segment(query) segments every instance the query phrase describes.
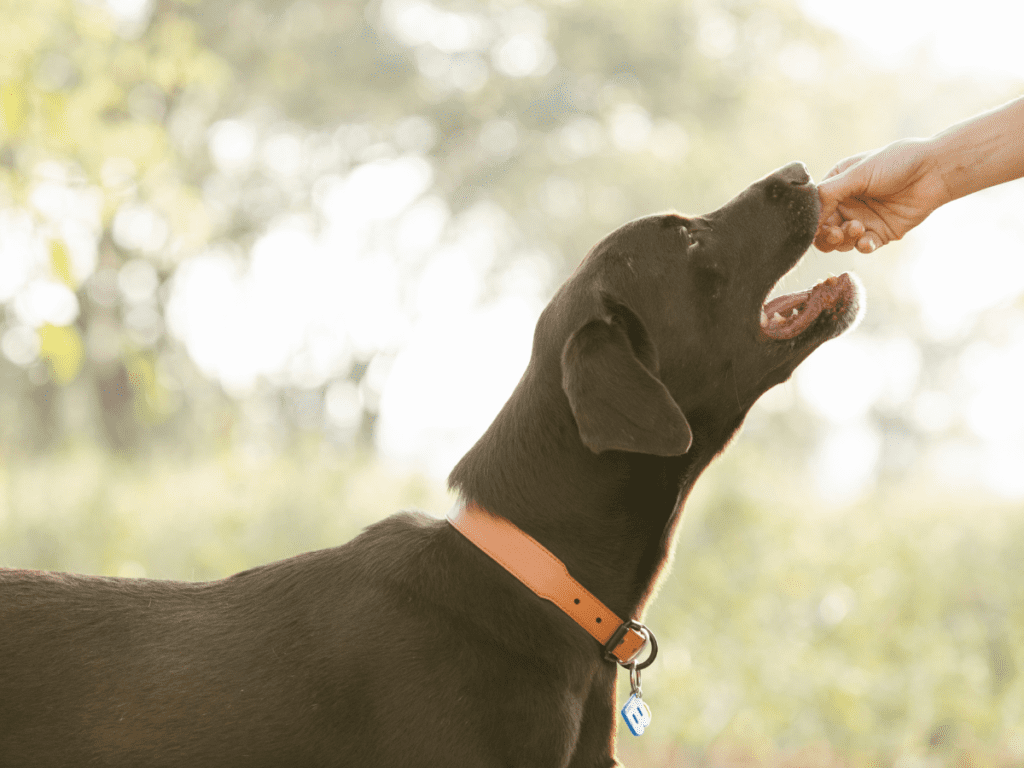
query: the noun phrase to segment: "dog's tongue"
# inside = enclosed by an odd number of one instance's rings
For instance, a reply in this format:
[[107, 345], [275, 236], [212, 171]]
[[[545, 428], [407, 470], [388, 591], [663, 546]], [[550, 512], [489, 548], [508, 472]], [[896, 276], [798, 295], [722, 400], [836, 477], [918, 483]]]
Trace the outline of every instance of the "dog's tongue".
[[810, 290], [782, 296], [771, 301], [763, 307], [760, 320], [761, 328], [765, 335], [772, 339], [784, 340], [794, 338], [804, 331], [827, 309], [833, 309], [840, 300], [851, 295], [853, 288], [849, 275], [845, 273], [837, 277], [833, 276], [819, 283]]

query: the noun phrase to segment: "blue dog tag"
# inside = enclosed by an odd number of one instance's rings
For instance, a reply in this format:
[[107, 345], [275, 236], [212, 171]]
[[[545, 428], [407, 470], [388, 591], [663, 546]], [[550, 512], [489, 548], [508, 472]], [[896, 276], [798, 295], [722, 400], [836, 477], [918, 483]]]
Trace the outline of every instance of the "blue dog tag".
[[622, 714], [631, 732], [636, 736], [640, 736], [651, 721], [651, 712], [648, 706], [638, 695], [634, 693], [627, 702], [622, 710]]

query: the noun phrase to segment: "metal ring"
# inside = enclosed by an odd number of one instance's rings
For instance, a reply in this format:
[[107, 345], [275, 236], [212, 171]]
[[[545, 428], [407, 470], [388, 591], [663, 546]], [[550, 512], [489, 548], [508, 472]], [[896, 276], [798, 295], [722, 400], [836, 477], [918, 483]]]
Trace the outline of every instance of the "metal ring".
[[630, 676], [631, 694], [640, 697], [642, 696], [642, 691], [640, 677], [640, 670], [635, 662], [629, 666]]
[[644, 634], [651, 647], [650, 652], [646, 660], [642, 663], [638, 663], [634, 660], [632, 665], [638, 672], [650, 666], [657, 656], [658, 650], [658, 645], [653, 632], [645, 626], [641, 625], [640, 631]]
[[[628, 668], [635, 665], [640, 670], [644, 669], [652, 663], [657, 655], [658, 647], [656, 639], [652, 631], [647, 627], [634, 620], [628, 620], [615, 632], [605, 647], [605, 658], [622, 666]], [[614, 648], [618, 645], [627, 630], [636, 631], [644, 637], [645, 642], [629, 660], [622, 661], [614, 655]], [[648, 643], [650, 644], [650, 651], [646, 660], [640, 664], [636, 663], [636, 659]]]

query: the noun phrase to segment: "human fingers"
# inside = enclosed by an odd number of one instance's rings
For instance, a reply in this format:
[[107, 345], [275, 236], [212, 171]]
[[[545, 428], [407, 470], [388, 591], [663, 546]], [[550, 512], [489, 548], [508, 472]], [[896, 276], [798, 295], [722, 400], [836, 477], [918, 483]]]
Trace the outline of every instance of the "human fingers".
[[854, 197], [866, 191], [870, 182], [870, 174], [864, 172], [864, 165], [853, 164], [838, 174], [823, 180], [818, 184], [818, 194], [823, 206], [822, 213], [822, 219], [834, 213], [839, 203]]
[[820, 185], [818, 186], [820, 204], [819, 227], [823, 227], [827, 226], [833, 228], [838, 227], [842, 220], [838, 212], [839, 200], [827, 195], [822, 194]]
[[837, 163], [823, 178], [823, 180], [833, 177], [843, 172], [852, 166], [860, 162], [869, 152], [863, 152], [858, 154], [845, 158]]
[[821, 217], [819, 226], [832, 228], [836, 229], [840, 228], [845, 219], [839, 210], [836, 210], [827, 217]]
[[[851, 242], [855, 242], [862, 232], [855, 229], [861, 224], [851, 216], [850, 220], [846, 218], [843, 211], [837, 210], [821, 222], [815, 236], [814, 244], [821, 252], [828, 252], [836, 249], [844, 245], [850, 245], [846, 242], [852, 238]], [[850, 231], [851, 226], [855, 228], [850, 235], [846, 233]], [[850, 224], [855, 220], [857, 224]]]
[[859, 239], [858, 239], [856, 247], [859, 252], [867, 254], [876, 250], [879, 244], [878, 241], [878, 236], [872, 232], [868, 232]]
[[848, 221], [844, 221], [841, 226], [831, 226], [827, 224], [821, 227], [815, 239], [818, 250], [826, 253], [830, 251], [852, 251], [864, 235], [864, 225], [856, 218]]
[[835, 249], [843, 240], [842, 232], [840, 228], [827, 225], [821, 225], [816, 233], [814, 243], [815, 247], [820, 251], [825, 252], [829, 252]]
[[825, 222], [834, 216], [841, 203], [865, 191], [870, 183], [870, 177], [862, 172], [863, 166], [859, 164], [863, 156], [855, 156], [839, 163], [833, 170], [841, 169], [834, 175], [828, 176], [819, 183], [817, 187], [821, 208], [818, 222]]
[[863, 223], [857, 219], [851, 219], [844, 222], [841, 227], [841, 230], [845, 241], [851, 241], [855, 242], [861, 238], [865, 233], [866, 229]]
[[838, 228], [828, 228], [829, 232], [819, 232], [814, 244], [821, 252], [829, 252], [833, 251], [848, 252], [854, 249], [865, 254], [874, 252], [885, 241], [878, 234], [870, 231], [865, 232], [858, 237], [844, 235], [843, 230]]

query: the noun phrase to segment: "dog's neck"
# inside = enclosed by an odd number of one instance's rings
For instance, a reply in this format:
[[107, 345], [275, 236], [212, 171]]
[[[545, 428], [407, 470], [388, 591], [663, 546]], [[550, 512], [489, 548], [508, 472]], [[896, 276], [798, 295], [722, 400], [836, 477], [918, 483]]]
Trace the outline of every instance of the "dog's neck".
[[[485, 434], [451, 471], [449, 485], [495, 514], [501, 515], [535, 538], [566, 564], [571, 574], [620, 616], [639, 616], [670, 554], [675, 528], [684, 502], [696, 478], [723, 446], [740, 421], [724, 436], [713, 440], [695, 429], [694, 445], [685, 456], [661, 457], [613, 451], [596, 455], [582, 444], [570, 410], [558, 387], [537, 386], [529, 371]], [[538, 401], [547, 394], [549, 402]]]

